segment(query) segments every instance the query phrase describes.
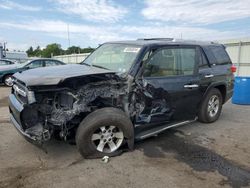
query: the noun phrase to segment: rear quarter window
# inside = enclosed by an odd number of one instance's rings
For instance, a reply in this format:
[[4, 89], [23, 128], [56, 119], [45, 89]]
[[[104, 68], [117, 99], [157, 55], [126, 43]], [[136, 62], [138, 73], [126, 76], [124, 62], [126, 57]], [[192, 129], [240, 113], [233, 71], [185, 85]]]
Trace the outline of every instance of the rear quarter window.
[[207, 56], [210, 63], [211, 64], [231, 64], [231, 62], [230, 58], [227, 53], [224, 47], [222, 46], [206, 46], [208, 47], [204, 47], [204, 50]]

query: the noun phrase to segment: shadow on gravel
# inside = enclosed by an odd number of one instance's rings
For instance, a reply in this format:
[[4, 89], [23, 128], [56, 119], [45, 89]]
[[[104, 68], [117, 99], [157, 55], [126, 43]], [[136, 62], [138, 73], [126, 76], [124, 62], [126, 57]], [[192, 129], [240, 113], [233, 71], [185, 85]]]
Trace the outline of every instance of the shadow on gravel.
[[212, 172], [217, 171], [223, 176], [227, 177], [227, 181], [222, 181], [221, 184], [228, 184], [235, 188], [246, 186], [250, 185], [250, 168], [243, 167], [236, 163], [224, 158], [213, 151], [192, 142], [192, 140], [190, 139], [181, 132], [176, 130], [170, 130], [165, 133], [161, 134], [157, 137], [154, 137], [137, 144], [137, 149], [142, 150], [146, 156], [153, 158], [165, 158], [165, 152], [174, 153], [176, 159], [187, 164], [192, 168], [197, 171], [203, 171]]

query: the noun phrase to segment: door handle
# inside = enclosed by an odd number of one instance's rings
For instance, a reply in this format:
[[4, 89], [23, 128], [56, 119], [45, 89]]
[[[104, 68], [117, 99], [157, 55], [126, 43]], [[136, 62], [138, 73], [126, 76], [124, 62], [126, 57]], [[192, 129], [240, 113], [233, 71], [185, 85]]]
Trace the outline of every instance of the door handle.
[[191, 84], [189, 85], [184, 85], [184, 88], [198, 88], [200, 86], [196, 84]]
[[203, 76], [206, 78], [211, 78], [215, 76], [211, 74]]

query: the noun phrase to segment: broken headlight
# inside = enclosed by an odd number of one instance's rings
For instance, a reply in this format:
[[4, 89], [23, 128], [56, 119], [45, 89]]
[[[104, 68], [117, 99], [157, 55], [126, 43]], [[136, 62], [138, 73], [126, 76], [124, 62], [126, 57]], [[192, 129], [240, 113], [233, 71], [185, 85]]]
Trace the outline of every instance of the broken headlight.
[[29, 104], [35, 103], [36, 101], [34, 92], [32, 91], [27, 90], [26, 93], [27, 99]]

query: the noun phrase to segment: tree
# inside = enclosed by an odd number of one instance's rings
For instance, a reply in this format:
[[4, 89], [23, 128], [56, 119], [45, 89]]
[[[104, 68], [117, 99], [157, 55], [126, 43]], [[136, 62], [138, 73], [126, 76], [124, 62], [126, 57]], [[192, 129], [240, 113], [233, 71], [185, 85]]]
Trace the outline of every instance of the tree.
[[29, 57], [34, 55], [33, 47], [31, 46], [26, 52]]
[[79, 53], [81, 52], [81, 48], [76, 46], [72, 46], [70, 47], [66, 50], [66, 54], [70, 54]]
[[34, 56], [38, 57], [41, 56], [42, 50], [41, 52], [40, 46], [36, 46], [38, 47], [34, 50], [33, 55]]
[[60, 44], [54, 43], [52, 44], [47, 45], [45, 49], [42, 50], [42, 57], [46, 57], [47, 58], [51, 57], [53, 54], [53, 56], [60, 55], [63, 51]]
[[87, 47], [89, 48], [85, 48], [81, 49], [81, 53], [90, 53], [94, 51], [95, 49], [96, 48]]
[[53, 44], [48, 44], [42, 51], [40, 47], [41, 46], [37, 46], [35, 50], [33, 50], [35, 49], [31, 46], [26, 52], [29, 57], [44, 57], [48, 58], [52, 56], [52, 55], [54, 56], [64, 54], [82, 53], [89, 53], [95, 50], [95, 49], [90, 47], [86, 48], [81, 48], [78, 46], [72, 46], [67, 49], [68, 50], [63, 50], [61, 47], [61, 45], [56, 43], [51, 43]]

